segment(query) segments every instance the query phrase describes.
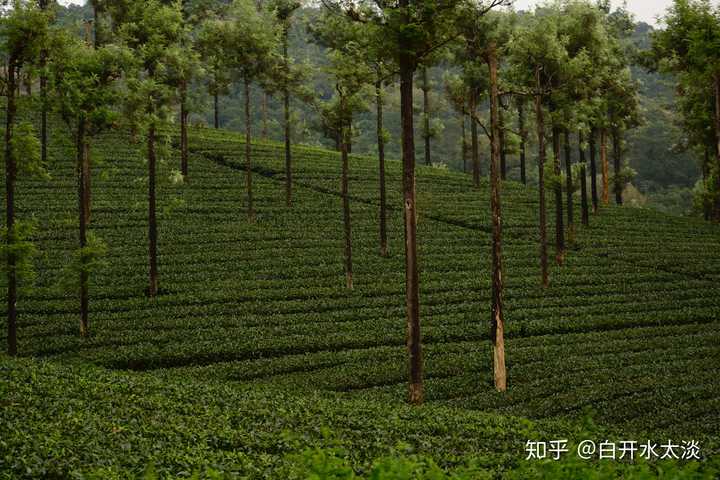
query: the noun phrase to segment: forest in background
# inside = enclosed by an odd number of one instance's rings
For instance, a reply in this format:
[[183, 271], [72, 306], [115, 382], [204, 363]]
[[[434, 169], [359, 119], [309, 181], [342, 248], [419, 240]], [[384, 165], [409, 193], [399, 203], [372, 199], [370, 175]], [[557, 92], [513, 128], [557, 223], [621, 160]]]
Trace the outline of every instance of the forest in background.
[[[637, 174], [624, 193], [627, 205], [651, 208], [674, 214], [702, 216], [701, 208], [693, 204], [693, 188], [701, 178], [701, 158], [683, 148], [683, 133], [678, 126], [679, 114], [675, 111], [673, 79], [667, 74], [648, 71], [640, 66], [633, 66], [632, 72], [639, 85], [641, 125], [626, 133], [623, 157]], [[446, 72], [453, 71], [454, 66], [442, 61], [428, 70], [432, 141], [436, 151], [442, 153], [434, 158], [452, 170], [462, 171], [462, 149], [461, 120], [446, 98]], [[328, 99], [332, 96], [332, 83], [318, 66], [326, 63], [325, 49], [312, 41], [307, 27], [323, 13], [319, 7], [302, 7], [296, 14], [290, 33], [289, 54], [310, 72], [311, 88]], [[309, 105], [296, 98], [291, 98], [293, 137], [298, 143], [334, 148], [335, 141], [325, 136], [316, 111]], [[220, 97], [219, 119], [221, 128], [237, 131], [244, 131], [243, 86], [238, 82], [232, 84], [227, 94]], [[390, 136], [385, 148], [390, 158], [400, 158], [400, 109], [399, 88], [395, 84], [386, 90], [385, 127]], [[353, 126], [353, 153], [376, 154], [377, 144], [373, 107], [369, 104], [367, 111], [358, 114]], [[194, 86], [195, 112], [190, 116], [192, 124], [213, 126], [213, 105], [204, 83]], [[277, 141], [283, 140], [282, 111], [282, 98], [269, 96], [267, 104], [267, 139]], [[75, 25], [79, 35], [83, 34], [83, 21], [94, 17], [90, 5], [65, 7], [59, 7], [58, 22], [65, 25]], [[629, 41], [634, 49], [645, 50], [650, 47], [653, 27], [643, 22], [638, 22]], [[519, 160], [511, 145], [508, 154], [508, 179], [519, 180]], [[418, 120], [422, 115], [422, 100], [421, 81], [417, 78], [414, 107]], [[487, 137], [481, 136], [482, 161], [486, 166], [490, 155], [490, 145]], [[252, 124], [260, 134], [261, 112], [259, 108], [252, 111]], [[507, 109], [504, 113], [506, 123], [517, 126], [517, 113]], [[253, 105], [261, 105], [263, 94], [261, 88], [252, 88]], [[536, 163], [536, 149], [531, 146], [535, 139], [529, 138], [528, 161]], [[489, 116], [489, 106], [486, 99], [480, 107], [481, 116]], [[424, 157], [424, 143], [419, 141], [416, 151], [417, 159]], [[422, 137], [422, 122], [415, 121], [417, 139]], [[528, 179], [534, 183], [538, 173], [529, 168]], [[577, 152], [573, 151], [573, 161], [577, 161]]]

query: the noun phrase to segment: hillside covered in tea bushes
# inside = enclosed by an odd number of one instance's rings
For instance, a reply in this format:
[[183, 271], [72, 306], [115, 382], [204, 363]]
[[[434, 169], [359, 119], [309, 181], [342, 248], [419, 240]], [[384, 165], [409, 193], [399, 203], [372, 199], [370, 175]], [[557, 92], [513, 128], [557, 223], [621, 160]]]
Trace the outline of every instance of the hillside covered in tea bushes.
[[73, 144], [59, 133], [50, 144], [50, 180], [20, 180], [17, 193], [18, 218], [35, 219], [35, 276], [22, 282], [19, 300], [19, 356], [36, 358], [0, 361], [0, 478], [128, 478], [153, 465], [160, 476], [217, 471], [240, 477], [307, 478], [299, 465], [321, 463], [325, 455], [365, 476], [378, 457], [403, 456], [425, 465], [431, 460], [447, 470], [475, 468], [488, 478], [522, 468], [527, 439], [587, 438], [698, 440], [708, 458], [717, 455], [720, 430], [720, 230], [717, 225], [633, 208], [605, 207], [582, 229], [576, 207], [578, 229], [562, 266], [552, 265], [548, 290], [539, 285], [537, 190], [508, 180], [502, 186], [508, 392], [493, 389], [489, 332], [490, 284], [490, 194], [486, 179], [476, 190], [468, 176], [432, 167], [417, 168], [421, 322], [426, 372], [426, 406], [414, 409], [405, 405], [406, 373], [403, 236], [400, 163], [387, 162], [390, 256], [378, 255], [378, 163], [371, 157], [351, 156], [350, 173], [355, 289], [345, 289], [339, 154], [302, 146], [294, 147], [293, 207], [285, 207], [283, 145], [260, 142], [252, 145], [256, 221], [248, 221], [245, 209], [244, 142], [232, 132], [192, 129], [189, 178], [181, 181], [176, 132], [170, 132], [159, 170], [158, 201], [160, 296], [147, 299], [147, 170], [142, 146], [122, 131], [104, 135], [93, 146], [91, 231], [107, 248], [90, 277], [90, 338], [81, 338], [73, 261], [77, 253], [77, 194]]

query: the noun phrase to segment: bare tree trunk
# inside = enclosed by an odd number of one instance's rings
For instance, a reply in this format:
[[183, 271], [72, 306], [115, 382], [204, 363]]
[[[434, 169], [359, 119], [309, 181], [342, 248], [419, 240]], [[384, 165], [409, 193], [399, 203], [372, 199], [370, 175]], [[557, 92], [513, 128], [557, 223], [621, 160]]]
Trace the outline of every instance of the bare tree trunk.
[[524, 105], [524, 100], [519, 98], [517, 103], [518, 113], [518, 120], [520, 136], [520, 168], [521, 182], [525, 185], [527, 184], [526, 173], [526, 139], [527, 133], [525, 130]]
[[17, 356], [17, 296], [16, 259], [13, 248], [16, 238], [15, 226], [14, 195], [16, 175], [16, 163], [11, 146], [13, 135], [13, 129], [16, 113], [16, 70], [15, 59], [11, 57], [8, 62], [6, 125], [5, 133], [6, 185], [6, 220], [8, 252], [7, 257], [7, 278], [8, 290], [7, 301], [8, 319], [7, 323], [8, 329], [8, 355]]
[[713, 217], [714, 220], [720, 222], [720, 73], [716, 73], [714, 78], [715, 94], [715, 120], [716, 146], [716, 164], [715, 187], [715, 197]]
[[423, 121], [423, 132], [425, 151], [424, 153], [425, 157], [425, 165], [431, 165], [430, 136], [430, 118], [429, 95], [429, 89], [427, 67], [423, 65], [422, 70], [423, 86], [422, 84], [423, 98], [423, 110], [424, 114]]
[[473, 92], [470, 99], [470, 111], [471, 133], [471, 140], [472, 146], [471, 146], [473, 166], [473, 182], [475, 187], [479, 189], [480, 182], [480, 178], [482, 174], [481, 169], [479, 153], [478, 133], [477, 122], [474, 117], [477, 113], [477, 94]]
[[85, 160], [83, 164], [84, 172], [83, 176], [84, 186], [84, 199], [83, 203], [85, 211], [85, 216], [87, 224], [89, 225], [91, 221], [91, 177], [92, 177], [90, 157], [90, 142], [86, 140], [83, 145], [84, 149], [84, 158]]
[[600, 131], [600, 156], [602, 172], [602, 201], [604, 205], [609, 204], [609, 167], [607, 153], [607, 130], [603, 127]]
[[592, 204], [593, 208], [593, 213], [597, 213], [598, 209], [599, 200], [598, 196], [597, 181], [596, 150], [596, 146], [597, 130], [593, 127], [590, 133], [589, 143], [590, 157], [590, 169], [591, 191]]
[[79, 223], [79, 241], [81, 250], [80, 281], [80, 311], [81, 315], [80, 324], [80, 335], [86, 338], [89, 334], [88, 310], [89, 304], [88, 286], [89, 281], [87, 267], [85, 264], [85, 254], [83, 250], [87, 245], [87, 216], [88, 206], [86, 203], [88, 197], [86, 190], [86, 177], [88, 173], [88, 150], [86, 147], [86, 122], [85, 118], [82, 114], [78, 121], [77, 144], [77, 169], [78, 181]]
[[585, 151], [583, 146], [584, 138], [582, 131], [578, 131], [578, 136], [579, 154], [580, 170], [581, 192], [581, 218], [583, 226], [589, 226], [589, 209], [587, 192], [586, 163]]
[[350, 212], [348, 179], [349, 171], [348, 145], [349, 141], [349, 119], [346, 119], [345, 104], [344, 95], [341, 100], [341, 147], [342, 169], [341, 192], [343, 208], [344, 230], [344, 236], [345, 244], [344, 249], [346, 281], [346, 287], [353, 290], [352, 248], [351, 210]]
[[217, 91], [215, 91], [213, 95], [214, 111], [214, 127], [215, 129], [219, 129], [219, 95]]
[[181, 173], [185, 182], [188, 178], [188, 119], [189, 113], [187, 109], [187, 83], [183, 81], [180, 87], [181, 92], [180, 115], [180, 130], [181, 164]]
[[[40, 53], [40, 63], [41, 73], [39, 83], [40, 81], [41, 113], [40, 138], [41, 142], [41, 163], [45, 166], [47, 163], [47, 141], [48, 143], [47, 120], [48, 109], [47, 100], [47, 76], [45, 72], [45, 68], [47, 63], [47, 50], [43, 49]], [[48, 7], [47, 0], [40, 0], [39, 5], [43, 11]]]
[[546, 156], [545, 145], [545, 133], [544, 114], [542, 104], [542, 85], [540, 77], [540, 68], [536, 66], [535, 71], [536, 85], [535, 106], [538, 142], [538, 153], [539, 205], [540, 255], [541, 272], [542, 286], [546, 288], [549, 286], [547, 243], [545, 185], [544, 176]]
[[[402, 135], [403, 180], [405, 239], [406, 301], [407, 323], [406, 343], [409, 356], [409, 367], [410, 379], [408, 393], [408, 399], [411, 404], [420, 405], [424, 401], [423, 380], [423, 369], [419, 309], [419, 277], [418, 273], [416, 233], [417, 227], [415, 181], [415, 156], [413, 114], [413, 72], [416, 64], [408, 51], [412, 46], [401, 44], [399, 60]], [[407, 10], [410, 0], [400, 0], [400, 5], [403, 10]], [[406, 13], [405, 23], [410, 23]]]
[[[709, 171], [710, 163], [710, 148], [706, 146], [704, 150], [704, 155], [702, 167], [703, 183], [704, 188], [707, 190], [708, 186]], [[703, 200], [703, 216], [705, 221], [709, 221], [711, 214], [711, 206], [705, 197]]]
[[[285, 153], [286, 206], [291, 208], [292, 202], [292, 168], [290, 129], [290, 97], [288, 84], [283, 87], [284, 119]], [[289, 74], [288, 43], [288, 28], [286, 24], [283, 28], [283, 59], [285, 72]]]
[[552, 132], [553, 152], [553, 159], [554, 173], [557, 179], [554, 183], [555, 205], [556, 220], [555, 225], [555, 230], [556, 264], [562, 265], [564, 258], [565, 245], [564, 230], [564, 217], [562, 201], [562, 188], [560, 180], [561, 173], [560, 162], [560, 131], [559, 127], [553, 126]]
[[500, 177], [503, 181], [507, 179], [507, 165], [506, 160], [505, 137], [505, 129], [503, 112], [500, 109], [498, 112], [498, 131], [499, 153], [500, 173]]
[[156, 160], [155, 143], [156, 141], [155, 124], [151, 123], [149, 127], [147, 140], [148, 144], [148, 171], [149, 175], [148, 190], [148, 211], [149, 255], [149, 281], [148, 296], [155, 297], [158, 292], [157, 244], [156, 196]]
[[566, 175], [566, 192], [567, 214], [568, 218], [567, 223], [568, 241], [572, 242], [574, 238], [574, 214], [573, 195], [574, 189], [572, 173], [572, 163], [570, 137], [569, 131], [566, 127], [563, 132], [564, 136], [564, 151]]
[[502, 134], [498, 103], [497, 60], [495, 49], [495, 45], [491, 43], [488, 49], [487, 59], [490, 73], [491, 117], [491, 157], [490, 172], [492, 223], [492, 264], [493, 268], [492, 277], [491, 337], [493, 344], [493, 359], [495, 388], [499, 391], [505, 391], [507, 387], [507, 377], [505, 361], [503, 304], [503, 275], [501, 241], [502, 229], [501, 214], [500, 183], [498, 179], [498, 164], [501, 150], [500, 139]]
[[466, 125], [465, 127], [466, 120], [466, 116], [463, 110], [461, 114], [461, 124], [462, 140], [461, 153], [462, 157], [463, 173], [467, 173], [467, 152], [468, 148], [466, 134]]
[[623, 202], [622, 197], [622, 192], [623, 188], [621, 175], [621, 160], [622, 148], [619, 128], [613, 128], [612, 133], [613, 146], [614, 188], [615, 200], [617, 205], [622, 205]]
[[246, 76], [244, 79], [245, 113], [245, 150], [246, 172], [247, 204], [247, 210], [248, 220], [252, 222], [255, 216], [253, 205], [252, 178], [251, 153], [251, 129], [250, 106], [250, 85], [249, 80]]
[[379, 163], [379, 170], [380, 222], [380, 255], [384, 257], [388, 256], [387, 235], [387, 221], [386, 196], [385, 173], [385, 141], [383, 121], [383, 109], [382, 86], [381, 80], [378, 80], [375, 85], [376, 91], [377, 119], [378, 155]]

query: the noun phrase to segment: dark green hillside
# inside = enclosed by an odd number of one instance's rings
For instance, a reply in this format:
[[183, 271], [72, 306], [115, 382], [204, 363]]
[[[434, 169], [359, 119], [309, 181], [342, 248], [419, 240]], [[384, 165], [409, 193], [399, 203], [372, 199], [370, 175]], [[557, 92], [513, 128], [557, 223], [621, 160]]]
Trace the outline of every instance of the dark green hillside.
[[[218, 396], [262, 385], [292, 399], [297, 392], [321, 391], [318, 395], [337, 405], [339, 418], [356, 408], [401, 410], [406, 386], [403, 253], [399, 163], [388, 162], [390, 258], [378, 256], [376, 162], [370, 157], [351, 157], [351, 183], [356, 289], [345, 290], [338, 156], [325, 150], [297, 147], [293, 209], [285, 208], [281, 145], [253, 144], [256, 223], [248, 223], [244, 208], [244, 144], [230, 132], [192, 131], [190, 177], [186, 184], [174, 182], [178, 153], [171, 149], [161, 165], [159, 199], [160, 297], [146, 299], [146, 168], [139, 146], [123, 133], [105, 135], [91, 148], [100, 161], [93, 167], [92, 231], [108, 244], [107, 265], [91, 277], [90, 339], [79, 338], [76, 295], [68, 287], [68, 265], [77, 248], [75, 179], [70, 145], [51, 144], [53, 182], [25, 181], [18, 186], [19, 217], [37, 219], [37, 278], [19, 296], [19, 354], [50, 359], [60, 363], [90, 363], [110, 369], [144, 371], [106, 379], [143, 385], [126, 393], [142, 399], [144, 387], [156, 392], [187, 382]], [[508, 181], [503, 190], [509, 391], [501, 395], [493, 389], [488, 328], [490, 285], [489, 189], [473, 190], [466, 175], [421, 166], [417, 175], [422, 319], [429, 407], [466, 426], [476, 421], [471, 410], [549, 420], [547, 430], [564, 432], [590, 410], [596, 423], [632, 438], [700, 439], [711, 454], [718, 435], [720, 343], [720, 231], [717, 226], [641, 210], [609, 207], [593, 218], [590, 229], [580, 229], [563, 267], [552, 267], [550, 289], [539, 288], [536, 191]], [[412, 434], [395, 433], [373, 447], [357, 444], [359, 465], [383, 454], [398, 441], [414, 443]], [[24, 401], [17, 392], [28, 380], [10, 363], [11, 381], [0, 387], [16, 394], [9, 405]], [[73, 374], [51, 365], [36, 367], [44, 380]], [[479, 446], [459, 442], [454, 454], [461, 456], [482, 453]], [[452, 464], [452, 456], [433, 444], [420, 449]], [[167, 405], [146, 408], [195, 409], [170, 398]], [[208, 452], [206, 457], [222, 466], [235, 460]], [[0, 443], [0, 450], [19, 451], [22, 437], [13, 437], [18, 444]], [[522, 450], [526, 435], [519, 428], [512, 447]], [[177, 470], [183, 462], [163, 457], [160, 463]], [[53, 424], [53, 435], [73, 435], [65, 426]], [[103, 395], [97, 383], [87, 394], [100, 401]], [[152, 457], [144, 454], [122, 461], [142, 462]], [[376, 436], [372, 421], [359, 427]], [[206, 438], [210, 450], [225, 448]], [[249, 402], [238, 392], [231, 402]], [[137, 449], [154, 448], [140, 439]], [[0, 410], [15, 420], [17, 411]], [[209, 424], [207, 436], [221, 427]], [[264, 405], [269, 416], [277, 407]], [[236, 439], [229, 449], [246, 443]]]

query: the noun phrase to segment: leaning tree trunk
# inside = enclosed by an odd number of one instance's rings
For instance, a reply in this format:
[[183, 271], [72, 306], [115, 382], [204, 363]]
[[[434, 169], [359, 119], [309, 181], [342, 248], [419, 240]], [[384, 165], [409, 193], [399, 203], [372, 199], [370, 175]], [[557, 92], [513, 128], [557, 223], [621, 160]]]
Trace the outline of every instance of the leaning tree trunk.
[[614, 180], [613, 184], [614, 189], [615, 201], [617, 205], [622, 205], [623, 202], [622, 197], [622, 192], [623, 188], [621, 174], [621, 163], [622, 165], [621, 157], [622, 151], [620, 133], [619, 128], [613, 128], [612, 132], [613, 150], [613, 158]]
[[574, 190], [572, 172], [571, 148], [569, 131], [566, 127], [563, 132], [564, 136], [564, 151], [566, 174], [566, 187], [567, 221], [568, 241], [572, 242], [574, 238], [574, 215], [573, 194]]
[[520, 136], [520, 170], [521, 182], [526, 185], [527, 184], [526, 173], [526, 137], [527, 133], [525, 130], [524, 105], [524, 99], [519, 99], [517, 104], [518, 112], [518, 120]]
[[536, 122], [538, 142], [538, 174], [539, 204], [540, 258], [542, 286], [546, 288], [549, 286], [547, 247], [546, 206], [544, 177], [546, 156], [544, 114], [542, 104], [542, 86], [540, 78], [540, 68], [536, 67], [535, 71], [536, 87], [535, 102]]
[[591, 191], [592, 204], [593, 208], [593, 213], [597, 213], [598, 209], [599, 200], [598, 196], [597, 181], [596, 150], [596, 143], [597, 132], [595, 128], [592, 128], [590, 132], [589, 144], [590, 156], [590, 169]]
[[251, 129], [250, 106], [250, 85], [248, 77], [244, 78], [245, 114], [245, 150], [246, 172], [247, 207], [248, 220], [253, 221], [255, 215], [253, 205], [252, 176], [251, 153]]
[[717, 145], [716, 146], [716, 165], [714, 206], [713, 219], [720, 222], [720, 73], [716, 73], [714, 78], [715, 94], [715, 129]]
[[562, 201], [562, 187], [560, 179], [561, 175], [560, 156], [560, 128], [554, 126], [552, 130], [553, 154], [553, 163], [555, 179], [554, 183], [555, 209], [556, 216], [555, 229], [556, 264], [560, 265], [563, 264], [565, 247], [564, 228], [564, 217]]
[[[423, 381], [423, 369], [419, 309], [419, 283], [416, 234], [417, 226], [415, 180], [415, 156], [413, 114], [413, 72], [415, 63], [409, 52], [411, 45], [406, 45], [401, 42], [399, 60], [402, 134], [403, 180], [405, 251], [406, 300], [406, 318], [407, 322], [406, 341], [409, 358], [409, 380], [408, 399], [411, 404], [420, 405], [424, 401]], [[409, 0], [400, 0], [400, 6], [406, 10], [409, 5]]]
[[493, 343], [493, 355], [494, 377], [495, 386], [498, 391], [505, 391], [507, 387], [507, 378], [505, 360], [504, 335], [503, 300], [503, 287], [501, 239], [502, 230], [500, 195], [500, 183], [498, 177], [498, 166], [501, 148], [500, 140], [502, 133], [500, 122], [498, 104], [497, 61], [494, 44], [490, 44], [487, 57], [490, 75], [491, 115], [491, 155], [490, 172], [492, 223], [492, 295], [491, 318], [491, 339]]
[[[285, 161], [285, 179], [286, 201], [286, 206], [289, 207], [292, 205], [292, 167], [290, 129], [290, 95], [288, 85], [284, 85], [283, 91], [284, 119]], [[288, 28], [286, 24], [283, 29], [283, 65], [286, 74], [289, 74], [288, 43]]]
[[424, 114], [423, 119], [423, 132], [425, 151], [424, 153], [425, 157], [425, 165], [431, 165], [430, 136], [430, 118], [429, 95], [429, 89], [427, 67], [423, 65], [422, 70], [423, 86], [422, 84], [423, 98], [423, 110]]
[[578, 131], [578, 136], [579, 154], [580, 170], [581, 192], [581, 221], [584, 226], [589, 226], [589, 209], [587, 192], [586, 163], [585, 151], [583, 147], [584, 139], [582, 131]]
[[79, 216], [79, 240], [81, 252], [80, 257], [80, 312], [81, 316], [80, 321], [80, 335], [86, 338], [89, 334], [89, 320], [88, 322], [89, 298], [88, 291], [89, 275], [85, 263], [86, 258], [84, 250], [87, 245], [87, 213], [89, 208], [86, 202], [88, 197], [86, 191], [86, 177], [88, 174], [89, 159], [87, 157], [88, 151], [86, 147], [86, 119], [82, 114], [78, 120], [77, 143], [77, 164]]
[[180, 139], [181, 161], [181, 173], [185, 182], [188, 178], [188, 119], [189, 113], [187, 107], [187, 82], [182, 80], [180, 87], [181, 98], [180, 109]]
[[344, 101], [344, 95], [341, 101], [341, 109], [343, 112], [341, 115], [341, 148], [342, 168], [341, 193], [343, 209], [344, 231], [344, 249], [346, 282], [346, 287], [353, 290], [352, 245], [351, 213], [350, 209], [348, 179], [349, 171], [348, 147], [349, 139], [349, 121], [346, 117]]
[[13, 129], [16, 113], [16, 70], [15, 59], [11, 57], [8, 62], [7, 81], [7, 96], [5, 142], [6, 176], [6, 215], [7, 243], [8, 249], [7, 256], [7, 306], [8, 318], [7, 322], [8, 334], [8, 355], [13, 356], [17, 355], [17, 296], [16, 259], [13, 248], [16, 237], [15, 227], [14, 196], [16, 173], [16, 164], [11, 145], [13, 134]]
[[609, 167], [607, 153], [607, 130], [603, 127], [600, 131], [600, 156], [602, 172], [602, 201], [604, 205], [609, 205]]
[[385, 141], [383, 121], [383, 110], [382, 83], [380, 79], [375, 83], [376, 95], [377, 119], [378, 161], [379, 159], [379, 186], [380, 208], [379, 217], [380, 227], [380, 255], [384, 257], [388, 256], [387, 237], [387, 219], [386, 196], [385, 173]]
[[479, 189], [481, 174], [482, 176], [480, 161], [477, 121], [476, 121], [475, 117], [477, 113], [477, 95], [474, 91], [470, 96], [470, 110], [471, 132], [471, 147], [473, 167], [473, 182], [475, 187]]
[[148, 296], [155, 297], [158, 292], [157, 242], [156, 198], [156, 154], [155, 149], [156, 135], [154, 122], [151, 122], [148, 131], [147, 145], [148, 151], [148, 171], [149, 175], [148, 188], [148, 228], [149, 250], [149, 279]]

